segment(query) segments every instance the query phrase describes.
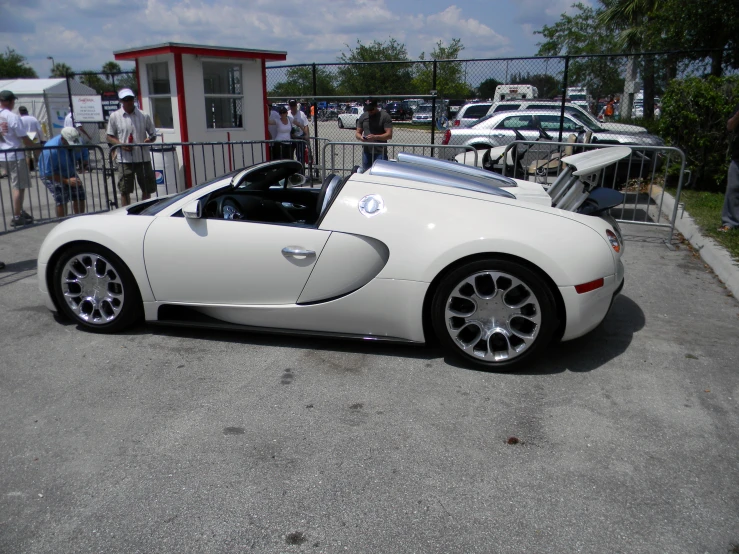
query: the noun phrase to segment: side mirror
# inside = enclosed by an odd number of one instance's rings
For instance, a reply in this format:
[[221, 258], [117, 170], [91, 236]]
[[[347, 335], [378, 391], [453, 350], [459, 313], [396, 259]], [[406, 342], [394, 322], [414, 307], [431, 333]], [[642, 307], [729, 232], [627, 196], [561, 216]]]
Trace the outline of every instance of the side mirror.
[[186, 204], [182, 209], [183, 215], [188, 219], [198, 219], [202, 218], [203, 212], [202, 205], [202, 201], [199, 199]]

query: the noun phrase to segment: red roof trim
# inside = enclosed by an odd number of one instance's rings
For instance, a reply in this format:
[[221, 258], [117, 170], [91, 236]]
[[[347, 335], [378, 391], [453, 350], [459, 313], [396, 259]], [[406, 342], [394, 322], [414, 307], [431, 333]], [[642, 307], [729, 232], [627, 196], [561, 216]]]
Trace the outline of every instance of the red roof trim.
[[285, 61], [288, 57], [284, 54], [264, 52], [249, 52], [225, 49], [202, 47], [163, 46], [161, 47], [151, 48], [134, 51], [115, 54], [115, 60], [130, 60], [148, 56], [152, 56], [171, 53], [178, 54], [194, 55], [243, 59], [261, 59], [273, 61]]
[[[185, 91], [182, 61], [182, 55], [176, 52], [174, 59], [178, 108], [180, 131], [180, 142], [189, 142], [189, 135], [187, 117]], [[183, 154], [183, 164], [185, 168], [185, 172], [186, 188], [192, 188], [192, 178], [190, 172], [190, 150], [187, 145], [182, 148]]]

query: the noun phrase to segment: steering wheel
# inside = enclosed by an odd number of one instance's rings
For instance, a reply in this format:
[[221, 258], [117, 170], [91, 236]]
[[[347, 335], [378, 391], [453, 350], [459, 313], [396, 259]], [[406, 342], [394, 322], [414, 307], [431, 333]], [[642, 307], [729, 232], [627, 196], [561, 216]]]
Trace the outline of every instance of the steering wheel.
[[232, 198], [228, 196], [224, 196], [217, 199], [217, 209], [216, 214], [218, 218], [229, 220], [243, 220], [244, 218], [240, 211], [241, 209], [238, 203]]

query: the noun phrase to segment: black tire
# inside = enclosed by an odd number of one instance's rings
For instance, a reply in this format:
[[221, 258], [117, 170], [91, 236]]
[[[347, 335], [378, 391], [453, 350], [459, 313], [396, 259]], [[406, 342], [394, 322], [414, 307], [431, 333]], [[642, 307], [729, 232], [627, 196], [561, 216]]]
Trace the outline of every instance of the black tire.
[[[54, 267], [52, 281], [52, 288], [58, 306], [65, 316], [90, 331], [101, 333], [112, 333], [120, 331], [132, 325], [143, 316], [143, 306], [140, 293], [136, 282], [130, 271], [121, 259], [110, 250], [96, 243], [80, 243], [69, 247], [60, 255]], [[85, 286], [103, 288], [104, 298], [98, 301], [93, 295], [94, 300], [85, 300]], [[79, 274], [89, 275], [89, 271], [94, 271], [98, 278], [89, 283], [81, 283], [85, 278]], [[78, 298], [65, 293], [63, 287], [67, 288], [67, 292], [81, 292]], [[74, 267], [67, 266], [74, 263]]]
[[[482, 368], [498, 371], [510, 371], [525, 362], [531, 361], [550, 342], [558, 324], [554, 298], [549, 286], [539, 274], [518, 262], [492, 257], [469, 262], [453, 270], [441, 280], [434, 294], [431, 306], [431, 319], [434, 331], [441, 345], [446, 352]], [[509, 314], [509, 310], [517, 309], [507, 305], [504, 301], [507, 297], [514, 304], [522, 303], [519, 314]], [[452, 315], [447, 314], [447, 307], [454, 311]], [[491, 296], [484, 293], [493, 291]], [[488, 317], [491, 312], [496, 315]]]
[[338, 118], [338, 126], [340, 129], [344, 129], [345, 128], [343, 123], [341, 119], [342, 118]]

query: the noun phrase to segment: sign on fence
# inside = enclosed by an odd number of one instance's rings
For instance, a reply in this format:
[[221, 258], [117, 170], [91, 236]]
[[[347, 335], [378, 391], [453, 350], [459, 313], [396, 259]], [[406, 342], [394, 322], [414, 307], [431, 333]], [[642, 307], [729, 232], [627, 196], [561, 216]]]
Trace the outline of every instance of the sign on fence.
[[99, 122], [104, 121], [103, 109], [100, 96], [74, 96], [72, 97], [74, 117], [75, 122]]

